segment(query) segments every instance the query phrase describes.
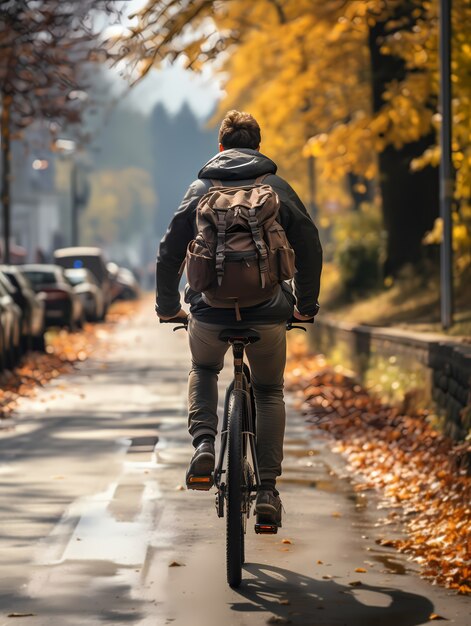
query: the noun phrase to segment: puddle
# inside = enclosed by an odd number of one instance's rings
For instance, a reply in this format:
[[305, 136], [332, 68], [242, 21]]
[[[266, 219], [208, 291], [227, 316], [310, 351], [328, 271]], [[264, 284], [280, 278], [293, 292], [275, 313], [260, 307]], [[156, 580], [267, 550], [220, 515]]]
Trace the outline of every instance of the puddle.
[[[134, 484], [118, 486], [114, 483], [104, 492], [91, 497], [79, 499], [70, 506], [67, 512], [56, 526], [48, 539], [44, 552], [38, 560], [42, 565], [55, 565], [68, 561], [102, 561], [126, 567], [141, 565], [145, 559], [150, 537], [154, 529], [155, 513], [155, 501], [160, 495], [156, 486], [152, 482], [138, 487]], [[120, 503], [120, 499], [131, 489], [133, 493], [133, 502]]]
[[285, 438], [285, 445], [302, 446], [303, 446], [305, 450], [306, 445], [307, 441], [306, 438]]
[[112, 499], [107, 508], [112, 517], [118, 521], [133, 521], [139, 512], [144, 490], [144, 485], [140, 484], [123, 484], [117, 486]]
[[284, 449], [284, 453], [285, 457], [293, 457], [300, 458], [307, 457], [305, 458], [316, 456], [320, 454], [320, 451], [316, 450], [308, 449], [310, 450], [295, 448], [291, 449], [285, 445]]
[[369, 502], [367, 496], [363, 493], [350, 493], [345, 497], [355, 505], [355, 511], [359, 512], [367, 508]]
[[127, 452], [128, 454], [148, 452], [153, 453], [156, 445], [159, 440], [158, 436], [153, 435], [151, 436], [144, 436], [132, 437], [131, 444]]
[[407, 569], [404, 564], [395, 560], [393, 556], [383, 554], [377, 555], [370, 554], [368, 557], [384, 565], [388, 569], [388, 573], [392, 573], [398, 575], [406, 575]]
[[327, 480], [316, 480], [315, 478], [299, 477], [292, 477], [282, 476], [277, 479], [277, 483], [284, 485], [293, 485], [306, 487], [320, 490], [324, 492], [331, 493], [338, 493], [341, 491], [335, 483], [335, 482]]

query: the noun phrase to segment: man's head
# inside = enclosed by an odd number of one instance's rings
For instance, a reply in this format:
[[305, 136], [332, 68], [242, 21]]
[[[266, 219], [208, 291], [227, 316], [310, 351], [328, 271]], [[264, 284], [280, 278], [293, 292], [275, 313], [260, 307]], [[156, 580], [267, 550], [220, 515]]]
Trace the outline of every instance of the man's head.
[[235, 148], [249, 148], [259, 150], [261, 138], [260, 128], [254, 117], [248, 113], [234, 110], [229, 110], [225, 116], [221, 124], [219, 132], [219, 146], [220, 150]]

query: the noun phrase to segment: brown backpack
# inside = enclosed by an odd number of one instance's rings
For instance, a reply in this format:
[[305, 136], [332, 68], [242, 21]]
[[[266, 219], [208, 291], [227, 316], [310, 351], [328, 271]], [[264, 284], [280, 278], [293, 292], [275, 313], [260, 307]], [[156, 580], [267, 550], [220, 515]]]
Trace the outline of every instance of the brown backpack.
[[193, 290], [202, 293], [205, 300], [210, 306], [225, 308], [235, 308], [237, 320], [241, 319], [240, 308], [253, 306], [271, 298], [281, 281], [291, 279], [295, 273], [294, 254], [283, 228], [277, 220], [279, 214], [280, 202], [278, 195], [269, 185], [263, 184], [264, 175], [256, 179], [254, 183], [246, 186], [226, 187], [219, 181], [211, 180], [213, 187], [199, 200], [196, 210], [197, 235], [188, 245], [186, 257], [186, 267], [188, 283]]

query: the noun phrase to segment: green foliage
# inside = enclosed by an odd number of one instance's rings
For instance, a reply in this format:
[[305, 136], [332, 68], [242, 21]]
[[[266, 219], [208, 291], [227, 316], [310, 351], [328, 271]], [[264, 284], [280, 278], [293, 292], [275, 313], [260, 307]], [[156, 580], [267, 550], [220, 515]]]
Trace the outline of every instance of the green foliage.
[[378, 286], [380, 281], [379, 251], [378, 247], [373, 244], [360, 241], [349, 241], [338, 251], [338, 259], [345, 295], [350, 296], [362, 293]]
[[381, 282], [381, 266], [383, 258], [384, 244], [384, 236], [382, 232], [380, 212], [375, 205], [363, 204], [360, 211], [347, 213], [338, 217], [333, 228], [333, 239], [335, 246], [335, 253], [334, 260], [338, 265], [343, 293], [347, 298], [352, 298], [356, 295], [364, 293], [380, 286]]

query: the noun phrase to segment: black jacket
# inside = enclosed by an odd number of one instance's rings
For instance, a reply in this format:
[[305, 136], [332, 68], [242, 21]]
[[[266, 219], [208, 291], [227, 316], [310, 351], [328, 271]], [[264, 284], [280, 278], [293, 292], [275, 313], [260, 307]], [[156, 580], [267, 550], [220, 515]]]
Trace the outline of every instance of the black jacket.
[[[251, 184], [255, 178], [265, 174], [264, 184], [269, 184], [277, 193], [280, 199], [280, 210], [279, 219], [295, 252], [296, 272], [294, 279], [294, 297], [288, 283], [282, 283], [282, 287], [272, 299], [259, 305], [241, 310], [242, 322], [247, 323], [272, 323], [284, 321], [291, 317], [295, 302], [299, 312], [305, 315], [315, 315], [318, 309], [317, 302], [319, 293], [322, 262], [322, 250], [317, 230], [300, 199], [288, 183], [276, 174], [277, 166], [273, 161], [259, 152], [251, 149], [229, 149], [216, 154], [199, 172], [198, 179], [191, 184], [171, 222], [166, 234], [161, 241], [156, 266], [156, 313], [166, 316], [173, 316], [180, 310], [179, 275], [188, 243], [196, 236], [196, 207], [199, 200], [212, 186], [211, 179], [215, 179], [235, 185]], [[190, 312], [197, 319], [210, 323], [231, 324], [236, 323], [235, 313], [233, 309], [212, 308], [204, 302], [200, 294], [194, 292], [187, 287], [185, 293], [185, 301], [190, 304]]]

